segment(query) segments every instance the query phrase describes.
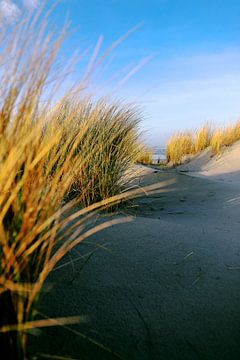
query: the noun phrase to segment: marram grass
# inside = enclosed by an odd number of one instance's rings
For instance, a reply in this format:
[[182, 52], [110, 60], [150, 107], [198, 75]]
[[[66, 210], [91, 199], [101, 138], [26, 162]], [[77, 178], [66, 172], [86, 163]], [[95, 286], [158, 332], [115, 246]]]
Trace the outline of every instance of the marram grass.
[[237, 121], [235, 124], [225, 127], [218, 129], [214, 131], [210, 142], [211, 147], [214, 153], [219, 153], [222, 149], [222, 148], [226, 146], [230, 146], [235, 143], [235, 142], [240, 140], [240, 121]]
[[238, 120], [235, 124], [225, 127], [221, 128], [211, 129], [211, 126], [208, 124], [204, 124], [200, 129], [193, 133], [189, 132], [178, 133], [174, 135], [168, 140], [167, 145], [166, 151], [167, 161], [173, 165], [179, 165], [182, 161], [186, 155], [193, 155], [198, 153], [209, 147], [212, 150], [213, 154], [217, 154], [221, 152], [224, 147], [229, 146], [240, 140], [240, 123]]
[[152, 164], [153, 160], [153, 151], [149, 148], [147, 147], [143, 144], [141, 144], [137, 159], [137, 163], [144, 164], [144, 165], [148, 165]]
[[169, 139], [166, 148], [166, 156], [167, 162], [171, 162], [173, 165], [180, 164], [181, 160], [183, 156], [191, 154], [194, 150], [194, 143], [193, 138], [191, 133], [186, 132], [182, 132], [174, 135]]
[[197, 153], [204, 150], [205, 149], [210, 145], [212, 135], [211, 126], [208, 124], [204, 124], [201, 128], [196, 131], [194, 139], [194, 152]]
[[[51, 95], [58, 87], [58, 82], [52, 80], [59, 70], [55, 62], [62, 39], [62, 35], [53, 39], [46, 30], [47, 25], [43, 23], [37, 27], [38, 17], [12, 27], [1, 37], [0, 72], [0, 234], [0, 342], [1, 352], [6, 351], [9, 359], [22, 359], [27, 357], [27, 330], [35, 326], [44, 326], [51, 325], [53, 320], [34, 319], [34, 309], [44, 283], [50, 273], [61, 258], [82, 240], [112, 224], [119, 223], [128, 219], [115, 219], [91, 228], [91, 218], [96, 212], [131, 196], [137, 196], [143, 191], [139, 188], [129, 193], [120, 193], [126, 181], [126, 173], [139, 156], [139, 135], [138, 124], [141, 117], [137, 110], [121, 103], [102, 100], [96, 102], [73, 91], [64, 95], [56, 104], [52, 104]], [[69, 212], [77, 203], [81, 208], [75, 213]], [[68, 322], [70, 319], [58, 319], [52, 324]], [[66, 225], [74, 219], [78, 219], [70, 228]], [[152, 186], [149, 191], [157, 190]], [[79, 321], [75, 317], [72, 322]]]

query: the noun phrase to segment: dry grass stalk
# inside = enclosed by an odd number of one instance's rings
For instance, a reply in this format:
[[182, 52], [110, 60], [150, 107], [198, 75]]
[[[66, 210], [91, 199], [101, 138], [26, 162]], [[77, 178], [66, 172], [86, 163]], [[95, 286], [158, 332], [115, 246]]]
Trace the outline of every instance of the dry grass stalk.
[[[81, 241], [108, 226], [124, 220], [116, 219], [89, 229], [89, 223], [94, 213], [131, 196], [137, 196], [142, 193], [141, 189], [118, 195], [124, 180], [124, 173], [137, 160], [139, 153], [139, 138], [138, 125], [140, 116], [134, 108], [104, 100], [97, 102], [76, 95], [77, 91], [67, 94], [53, 107], [50, 94], [58, 87], [57, 82], [51, 81], [59, 70], [54, 65], [64, 34], [55, 39], [46, 32], [47, 24], [44, 20], [38, 27], [38, 16], [15, 27], [1, 38], [0, 75], [0, 249], [1, 256], [0, 277], [0, 344], [2, 351], [8, 351], [9, 358], [20, 359], [25, 358], [27, 339], [26, 326], [32, 326], [35, 305], [47, 276], [64, 255]], [[71, 208], [80, 203], [83, 208], [73, 215], [68, 215]], [[79, 219], [70, 228], [65, 225], [75, 218]], [[48, 95], [48, 101], [42, 101]], [[149, 191], [158, 189], [151, 187]]]
[[166, 149], [166, 154], [167, 162], [171, 162], [174, 165], [180, 164], [183, 156], [188, 155], [193, 153], [194, 149], [194, 142], [193, 137], [190, 133], [186, 132], [182, 132], [175, 135], [171, 137], [168, 141]]
[[173, 165], [179, 165], [184, 157], [185, 156], [190, 154], [192, 155], [196, 154], [200, 152], [209, 147], [211, 147], [214, 154], [220, 153], [224, 147], [229, 146], [240, 140], [240, 122], [238, 121], [233, 125], [223, 128], [219, 128], [212, 130], [209, 124], [205, 124], [198, 130], [194, 134], [188, 133], [181, 133], [173, 135], [168, 141], [167, 146], [166, 153], [167, 157], [167, 161]]
[[215, 131], [213, 133], [210, 144], [214, 153], [218, 153], [226, 146], [230, 146], [235, 143], [235, 142], [240, 140], [240, 123], [238, 120], [235, 124], [221, 129], [218, 129]]
[[205, 149], [210, 145], [212, 134], [211, 128], [209, 124], [204, 124], [200, 129], [196, 131], [194, 142], [194, 149], [195, 153], [197, 153], [204, 150]]
[[152, 164], [153, 151], [145, 146], [146, 145], [142, 144], [140, 145], [140, 149], [137, 160], [138, 163], [148, 165]]

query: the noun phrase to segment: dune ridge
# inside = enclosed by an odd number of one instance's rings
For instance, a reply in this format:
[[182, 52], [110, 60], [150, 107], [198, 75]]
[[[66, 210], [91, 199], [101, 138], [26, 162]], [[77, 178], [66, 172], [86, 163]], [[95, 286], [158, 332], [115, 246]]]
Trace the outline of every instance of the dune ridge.
[[210, 148], [208, 148], [194, 156], [193, 156], [186, 162], [184, 164], [177, 167], [177, 170], [181, 172], [186, 172], [193, 176], [206, 177], [213, 180], [226, 182], [233, 183], [240, 183], [240, 140], [231, 146], [224, 149], [221, 153], [217, 155], [213, 155]]

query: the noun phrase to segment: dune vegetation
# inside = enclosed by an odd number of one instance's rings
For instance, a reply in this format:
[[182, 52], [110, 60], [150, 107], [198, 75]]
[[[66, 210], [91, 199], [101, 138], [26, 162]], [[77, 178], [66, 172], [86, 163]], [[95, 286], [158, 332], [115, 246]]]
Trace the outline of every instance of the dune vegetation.
[[204, 124], [201, 128], [194, 132], [182, 132], [175, 134], [168, 140], [166, 148], [166, 154], [167, 162], [173, 165], [179, 165], [185, 159], [183, 158], [190, 155], [194, 155], [206, 149], [206, 148], [210, 148], [213, 154], [217, 154], [221, 152], [225, 146], [229, 146], [240, 140], [240, 121], [237, 121], [235, 124], [228, 126], [220, 128], [212, 129], [209, 124]]
[[240, 140], [240, 121], [237, 121], [236, 123], [230, 126], [224, 127], [213, 132], [210, 141], [210, 145], [214, 153], [219, 153], [223, 147], [230, 146], [235, 143], [235, 142]]
[[166, 148], [166, 156], [167, 162], [171, 162], [174, 166], [175, 165], [180, 163], [183, 156], [191, 154], [194, 152], [194, 143], [193, 138], [191, 133], [187, 132], [182, 132], [174, 135], [169, 139]]
[[143, 164], [147, 165], [152, 164], [153, 151], [149, 148], [143, 145], [140, 146], [140, 151], [139, 151], [137, 159], [137, 163], [142, 164]]
[[[59, 260], [70, 250], [82, 240], [105, 227], [124, 220], [119, 218], [91, 227], [91, 220], [95, 212], [117, 203], [121, 200], [140, 193], [139, 189], [131, 193], [121, 192], [128, 180], [126, 173], [137, 160], [141, 152], [138, 124], [142, 116], [134, 107], [104, 99], [96, 101], [82, 93], [82, 84], [68, 91], [54, 103], [53, 96], [65, 77], [57, 60], [63, 37], [49, 34], [47, 24], [35, 17], [9, 28], [1, 35], [0, 74], [0, 100], [0, 248], [1, 259], [0, 268], [0, 340], [1, 352], [7, 352], [9, 359], [24, 359], [27, 355], [27, 341], [28, 331], [35, 327], [47, 326], [76, 321], [80, 318], [51, 320], [43, 319], [36, 313], [36, 304], [46, 279]], [[65, 226], [75, 219], [74, 226]]]

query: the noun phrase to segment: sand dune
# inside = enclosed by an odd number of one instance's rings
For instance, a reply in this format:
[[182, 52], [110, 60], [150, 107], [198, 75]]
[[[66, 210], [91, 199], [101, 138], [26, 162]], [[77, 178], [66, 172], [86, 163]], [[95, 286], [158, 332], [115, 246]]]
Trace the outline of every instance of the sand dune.
[[191, 158], [191, 160], [187, 163], [178, 167], [179, 171], [189, 172], [192, 176], [200, 176], [219, 181], [236, 183], [240, 183], [240, 142], [236, 142], [233, 146], [224, 149], [220, 155], [212, 156], [212, 153], [210, 149], [207, 149], [199, 154]]
[[[212, 159], [204, 165], [204, 153], [187, 166], [193, 173], [193, 165], [195, 160], [195, 177], [171, 171], [158, 171], [141, 167], [142, 174], [138, 181], [140, 186], [174, 179], [174, 184], [170, 185], [167, 192], [138, 199], [124, 207], [121, 212], [132, 217], [132, 222], [111, 227], [81, 244], [64, 259], [66, 266], [54, 271], [49, 282], [55, 285], [52, 290], [42, 295], [41, 312], [51, 316], [82, 315], [86, 317], [84, 322], [69, 328], [54, 328], [45, 330], [39, 338], [35, 339], [34, 347], [41, 353], [70, 357], [76, 359], [83, 359], [170, 360], [196, 360], [203, 359], [240, 360], [240, 312], [239, 302], [240, 290], [240, 244], [239, 240], [240, 226], [240, 183], [227, 181], [238, 178], [228, 178], [223, 159], [229, 159], [234, 153], [237, 159], [238, 144], [217, 159]], [[230, 168], [233, 173], [237, 173], [239, 169], [233, 161]], [[219, 177], [224, 177], [224, 181], [213, 181]]]

